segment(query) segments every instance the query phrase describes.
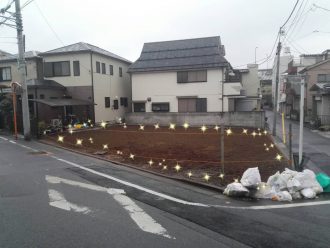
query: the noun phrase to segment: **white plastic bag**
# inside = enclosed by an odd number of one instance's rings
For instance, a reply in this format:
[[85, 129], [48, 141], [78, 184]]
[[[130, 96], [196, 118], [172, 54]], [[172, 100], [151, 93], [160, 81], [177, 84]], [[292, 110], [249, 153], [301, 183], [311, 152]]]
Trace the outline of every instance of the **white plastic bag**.
[[300, 191], [303, 197], [308, 199], [312, 199], [316, 197], [316, 195], [315, 191], [311, 188], [305, 188]]
[[261, 179], [258, 167], [253, 167], [255, 168], [250, 168], [245, 171], [242, 176], [241, 180], [240, 180], [242, 185], [246, 187], [250, 187], [254, 188], [258, 187], [258, 184], [261, 183]]
[[279, 191], [281, 192], [277, 192], [272, 198], [272, 200], [279, 201], [292, 201], [292, 197], [288, 191]]
[[302, 189], [300, 181], [298, 180], [294, 177], [293, 178], [289, 178], [289, 180], [287, 182], [287, 187], [288, 191], [292, 194]]
[[297, 174], [294, 178], [301, 184], [300, 189], [303, 189], [310, 188], [317, 194], [319, 194], [323, 192], [323, 188], [322, 187], [318, 182], [316, 178], [316, 176], [314, 172], [308, 169], [306, 169], [302, 172], [298, 173]]
[[274, 189], [265, 183], [263, 182], [258, 185], [258, 186], [255, 190], [251, 192], [251, 196], [252, 198], [263, 199], [271, 199], [276, 193]]
[[300, 192], [299, 191], [295, 191], [297, 192], [290, 193], [292, 197], [293, 200], [300, 199], [302, 198], [302, 196]]
[[223, 193], [224, 194], [230, 196], [247, 196], [249, 194], [249, 190], [242, 185], [241, 183], [231, 183], [230, 185], [229, 183]]

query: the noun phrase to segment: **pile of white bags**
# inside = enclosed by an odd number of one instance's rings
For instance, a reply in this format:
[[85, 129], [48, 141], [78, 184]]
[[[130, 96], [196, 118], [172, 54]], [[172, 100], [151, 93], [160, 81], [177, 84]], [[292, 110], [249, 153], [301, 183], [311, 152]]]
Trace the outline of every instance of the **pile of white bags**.
[[292, 171], [294, 170], [286, 169], [282, 173], [278, 172], [268, 178], [267, 183], [261, 182], [261, 179], [258, 167], [250, 168], [245, 171], [239, 183], [234, 183], [227, 185], [224, 194], [231, 196], [250, 196], [254, 198], [272, 199], [278, 201], [292, 201], [292, 199], [298, 199], [302, 198], [313, 199], [319, 194], [323, 192], [323, 189], [316, 179], [316, 175], [313, 171], [306, 169], [302, 172]]

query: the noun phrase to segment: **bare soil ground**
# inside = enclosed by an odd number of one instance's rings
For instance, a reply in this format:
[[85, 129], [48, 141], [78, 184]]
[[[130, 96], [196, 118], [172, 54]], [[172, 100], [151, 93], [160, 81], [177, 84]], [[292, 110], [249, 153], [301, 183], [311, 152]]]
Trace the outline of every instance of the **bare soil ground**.
[[[64, 143], [57, 141], [58, 135], [48, 135], [43, 138], [49, 141], [55, 142], [59, 145], [72, 149], [91, 154], [98, 152], [107, 152], [102, 155], [97, 155], [110, 160], [124, 163], [169, 176], [179, 178], [221, 186], [225, 185], [235, 179], [239, 179], [247, 168], [258, 166], [261, 174], [262, 180], [266, 181], [268, 177], [277, 171], [283, 169], [288, 166], [288, 162], [284, 159], [278, 162], [275, 158], [280, 152], [275, 146], [271, 147], [272, 141], [268, 134], [265, 135], [261, 130], [248, 129], [248, 134], [242, 134], [242, 128], [232, 128], [233, 135], [224, 134], [224, 142], [225, 146], [224, 151], [225, 156], [224, 178], [219, 177], [222, 172], [220, 143], [221, 138], [220, 131], [216, 131], [213, 127], [209, 127], [204, 133], [198, 128], [189, 128], [186, 130], [182, 127], [178, 127], [174, 130], [169, 130], [168, 126], [156, 129], [152, 126], [146, 126], [143, 130], [139, 130], [139, 126], [127, 126], [127, 128], [118, 125], [103, 129], [87, 129], [77, 131], [71, 134], [67, 132], [59, 134], [64, 137]], [[82, 139], [82, 145], [76, 145], [77, 139]], [[181, 167], [179, 171], [174, 168], [178, 163]], [[251, 134], [254, 130], [257, 134], [254, 138]], [[204, 179], [206, 174], [210, 176], [209, 180]], [[109, 149], [103, 149], [103, 145], [107, 145]], [[134, 155], [134, 159], [130, 158], [131, 153]], [[259, 131], [262, 135], [258, 135]], [[152, 164], [148, 163], [152, 160]]]

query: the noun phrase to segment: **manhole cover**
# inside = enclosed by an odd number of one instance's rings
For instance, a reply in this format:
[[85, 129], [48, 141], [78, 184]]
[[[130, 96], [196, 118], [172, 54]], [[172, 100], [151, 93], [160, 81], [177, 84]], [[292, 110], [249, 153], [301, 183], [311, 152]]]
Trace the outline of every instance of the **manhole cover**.
[[48, 153], [44, 151], [36, 151], [34, 152], [30, 152], [27, 154], [36, 155], [47, 155]]

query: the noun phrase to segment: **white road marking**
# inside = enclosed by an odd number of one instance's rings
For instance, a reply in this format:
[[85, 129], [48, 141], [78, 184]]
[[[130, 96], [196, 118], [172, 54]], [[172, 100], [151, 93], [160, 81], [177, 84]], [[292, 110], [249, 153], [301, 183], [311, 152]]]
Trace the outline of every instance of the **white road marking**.
[[89, 172], [109, 179], [125, 185], [148, 193], [154, 195], [161, 197], [165, 199], [186, 205], [198, 206], [203, 207], [209, 207], [209, 205], [200, 203], [191, 202], [179, 199], [159, 192], [140, 186], [114, 177], [107, 174], [103, 173], [97, 171], [80, 165], [54, 156], [51, 157], [57, 160], [68, 164], [81, 169]]
[[49, 156], [59, 161], [69, 164], [73, 166], [89, 172], [109, 179], [120, 183], [137, 189], [148, 193], [154, 195], [158, 196], [171, 201], [186, 205], [189, 205], [203, 207], [229, 208], [234, 209], [252, 210], [275, 209], [285, 208], [300, 207], [304, 207], [322, 205], [330, 205], [330, 201], [318, 201], [299, 203], [288, 203], [272, 205], [251, 206], [243, 207], [238, 206], [220, 205], [212, 205], [187, 201], [180, 199], [158, 192], [149, 189], [117, 178], [111, 176], [94, 170], [77, 164], [54, 156]]
[[8, 139], [0, 136], [0, 139], [7, 141], [8, 141]]
[[9, 140], [10, 143], [17, 144], [15, 141], [11, 140]]
[[[77, 186], [83, 188], [91, 190], [109, 193], [128, 213], [131, 218], [138, 226], [142, 230], [154, 234], [160, 235], [167, 238], [174, 239], [176, 237], [172, 237], [166, 232], [168, 231], [158, 223], [142, 209], [138, 206], [135, 202], [125, 195], [125, 191], [123, 189], [107, 188], [95, 185], [83, 183], [57, 177], [46, 175], [46, 181], [51, 184], [59, 184], [61, 183], [73, 186]], [[84, 208], [82, 208], [76, 205], [72, 205], [72, 203], [68, 203], [60, 193], [54, 190], [49, 190], [49, 197], [51, 200], [49, 204], [68, 211], [72, 210], [78, 212], [83, 212]]]
[[128, 197], [124, 195], [125, 191], [120, 189], [109, 189], [108, 192], [109, 194], [113, 195], [113, 197], [120, 205], [124, 207], [125, 210], [127, 210], [130, 216], [133, 220], [138, 226], [141, 230], [154, 234], [160, 235], [167, 238], [171, 239], [175, 239], [177, 238], [171, 236], [168, 234], [166, 229], [164, 228], [158, 223], [150, 216], [143, 211], [138, 205]]
[[62, 209], [68, 211], [72, 211], [80, 213], [87, 214], [91, 212], [91, 210], [87, 207], [83, 206], [79, 206], [73, 203], [67, 201], [63, 195], [59, 192], [55, 190], [51, 189], [48, 190], [49, 200], [49, 205], [54, 207]]
[[66, 179], [61, 178], [47, 175], [46, 176], [45, 178], [48, 183], [53, 184], [58, 184], [62, 183], [73, 186], [77, 186], [83, 188], [92, 190], [96, 191], [107, 192], [108, 189], [107, 188], [95, 185], [83, 183]]

